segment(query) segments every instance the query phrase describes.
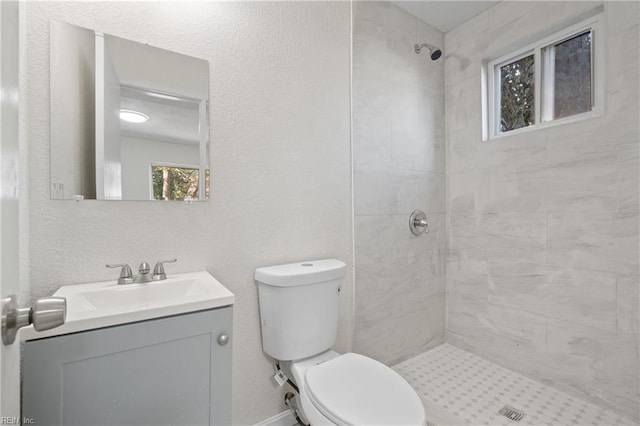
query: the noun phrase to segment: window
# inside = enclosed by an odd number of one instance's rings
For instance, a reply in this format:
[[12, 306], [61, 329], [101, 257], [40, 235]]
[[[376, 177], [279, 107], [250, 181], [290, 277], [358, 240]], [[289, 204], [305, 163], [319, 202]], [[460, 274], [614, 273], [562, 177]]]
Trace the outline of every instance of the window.
[[596, 48], [602, 45], [602, 34], [600, 28], [601, 14], [600, 14], [547, 37], [537, 42], [488, 63], [487, 68], [488, 127], [489, 137], [497, 137], [514, 132], [590, 117], [602, 111], [603, 98], [601, 57]]
[[[200, 198], [199, 193], [199, 187], [200, 183], [199, 174], [199, 169], [196, 167], [180, 167], [164, 165], [151, 165], [151, 176], [153, 199], [158, 200], [197, 200]], [[205, 199], [209, 199], [209, 184], [210, 174], [208, 168], [205, 171]]]

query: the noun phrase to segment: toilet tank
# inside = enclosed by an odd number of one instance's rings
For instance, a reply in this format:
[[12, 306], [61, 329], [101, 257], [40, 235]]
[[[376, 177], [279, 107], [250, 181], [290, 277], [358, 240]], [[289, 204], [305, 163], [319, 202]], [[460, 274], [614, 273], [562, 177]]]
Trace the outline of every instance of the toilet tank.
[[263, 350], [273, 358], [284, 361], [301, 359], [313, 356], [331, 348], [335, 342], [339, 313], [339, 297], [346, 267], [344, 262], [334, 259], [326, 259], [259, 268], [255, 271], [255, 279], [258, 284]]

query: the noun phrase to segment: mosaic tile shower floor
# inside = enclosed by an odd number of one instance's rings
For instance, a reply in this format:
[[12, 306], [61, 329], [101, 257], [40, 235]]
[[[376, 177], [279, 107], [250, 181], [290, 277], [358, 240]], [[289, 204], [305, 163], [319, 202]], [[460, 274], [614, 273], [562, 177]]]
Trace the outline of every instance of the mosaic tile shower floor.
[[[499, 366], [447, 343], [392, 367], [414, 387], [424, 402], [429, 424], [440, 425], [450, 424], [463, 425], [587, 425], [603, 426], [624, 425], [638, 425], [635, 422], [614, 412], [594, 405]], [[524, 411], [524, 417], [516, 423], [498, 414], [499, 410], [506, 405]]]

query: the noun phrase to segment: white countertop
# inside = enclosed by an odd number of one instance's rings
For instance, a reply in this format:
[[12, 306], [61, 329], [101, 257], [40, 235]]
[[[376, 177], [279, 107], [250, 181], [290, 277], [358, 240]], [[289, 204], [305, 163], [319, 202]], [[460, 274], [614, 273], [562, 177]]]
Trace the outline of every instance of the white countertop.
[[66, 297], [67, 301], [66, 321], [62, 326], [36, 333], [32, 325], [19, 330], [19, 336], [22, 341], [31, 340], [140, 321], [232, 305], [234, 301], [234, 295], [206, 271], [200, 272], [168, 275], [166, 280], [145, 283], [117, 285], [115, 281], [70, 285], [60, 287], [51, 297]]

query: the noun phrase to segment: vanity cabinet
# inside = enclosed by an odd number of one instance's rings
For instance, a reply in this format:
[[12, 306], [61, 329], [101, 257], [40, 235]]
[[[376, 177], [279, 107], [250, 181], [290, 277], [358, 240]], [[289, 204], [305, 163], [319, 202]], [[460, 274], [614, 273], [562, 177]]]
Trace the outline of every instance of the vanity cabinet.
[[24, 342], [23, 365], [23, 417], [41, 425], [231, 425], [232, 306], [218, 308]]

